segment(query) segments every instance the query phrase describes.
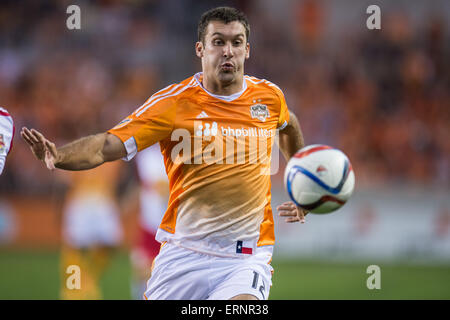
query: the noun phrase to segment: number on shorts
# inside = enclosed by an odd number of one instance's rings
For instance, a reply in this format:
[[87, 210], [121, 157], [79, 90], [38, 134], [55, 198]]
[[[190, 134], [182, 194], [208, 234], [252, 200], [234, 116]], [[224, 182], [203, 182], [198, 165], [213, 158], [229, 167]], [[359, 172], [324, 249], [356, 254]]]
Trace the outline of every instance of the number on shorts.
[[[255, 271], [253, 271], [254, 275], [252, 284], [252, 288], [257, 289], [258, 280], [259, 278], [259, 274]], [[263, 297], [264, 300], [265, 298], [264, 292], [265, 288], [265, 285], [263, 280], [262, 279], [262, 284], [259, 288], [259, 290], [261, 293]]]
[[252, 286], [252, 288], [256, 289], [257, 287], [257, 283], [259, 278], [259, 274], [255, 271], [253, 271], [254, 275]]

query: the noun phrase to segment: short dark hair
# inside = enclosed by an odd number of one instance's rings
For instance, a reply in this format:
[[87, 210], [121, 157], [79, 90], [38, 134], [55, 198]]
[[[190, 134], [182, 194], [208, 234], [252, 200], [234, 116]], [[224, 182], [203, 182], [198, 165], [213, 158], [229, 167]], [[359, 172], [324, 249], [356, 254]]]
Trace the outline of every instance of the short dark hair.
[[211, 21], [219, 21], [227, 24], [231, 22], [236, 21], [240, 22], [244, 27], [247, 41], [248, 43], [250, 32], [250, 26], [247, 18], [244, 13], [234, 8], [228, 7], [218, 7], [203, 13], [198, 24], [198, 41], [204, 42], [205, 39], [206, 29], [208, 25]]

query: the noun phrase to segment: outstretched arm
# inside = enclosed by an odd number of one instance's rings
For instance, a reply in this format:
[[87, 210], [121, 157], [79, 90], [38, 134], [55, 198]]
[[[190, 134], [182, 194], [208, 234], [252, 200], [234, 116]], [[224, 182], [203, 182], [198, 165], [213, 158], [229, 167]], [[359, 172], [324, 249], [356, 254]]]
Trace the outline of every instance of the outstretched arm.
[[[284, 156], [287, 161], [300, 149], [304, 147], [304, 141], [303, 136], [297, 117], [293, 113], [289, 111], [289, 120], [288, 125], [284, 129], [279, 132], [279, 147]], [[281, 216], [287, 217], [285, 222], [299, 222], [304, 223], [305, 221], [304, 217], [308, 212], [298, 207], [292, 202], [286, 202], [277, 207], [278, 213]]]
[[29, 145], [36, 158], [44, 162], [49, 170], [53, 170], [55, 167], [66, 170], [87, 170], [98, 166], [106, 162], [116, 160], [126, 156], [126, 150], [121, 140], [117, 137], [108, 133], [102, 133], [85, 137], [65, 145], [57, 149], [55, 144], [47, 139], [39, 132], [33, 129], [30, 130], [24, 127], [21, 131], [21, 136]]

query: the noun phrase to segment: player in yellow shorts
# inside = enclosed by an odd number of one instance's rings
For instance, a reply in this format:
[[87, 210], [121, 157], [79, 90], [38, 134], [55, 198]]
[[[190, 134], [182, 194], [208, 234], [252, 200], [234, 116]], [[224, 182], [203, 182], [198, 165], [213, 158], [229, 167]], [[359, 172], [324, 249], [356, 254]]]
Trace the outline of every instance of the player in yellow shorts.
[[[49, 169], [82, 170], [93, 168], [105, 162], [121, 159], [130, 160], [140, 151], [158, 142], [163, 155], [170, 188], [168, 207], [156, 234], [156, 239], [164, 244], [155, 260], [144, 298], [149, 299], [268, 299], [273, 269], [270, 265], [275, 240], [270, 188], [270, 170], [272, 147], [279, 133], [279, 148], [287, 159], [305, 144], [297, 118], [288, 110], [283, 93], [279, 87], [266, 80], [244, 75], [244, 61], [250, 57], [249, 24], [244, 14], [232, 8], [222, 7], [205, 12], [200, 19], [195, 51], [202, 64], [202, 71], [177, 84], [173, 84], [157, 92], [125, 119], [108, 132], [82, 138], [59, 148], [37, 131], [23, 128], [21, 134], [39, 160], [43, 160]], [[289, 201], [277, 208], [280, 216], [285, 216], [287, 222], [304, 222], [305, 212]]]

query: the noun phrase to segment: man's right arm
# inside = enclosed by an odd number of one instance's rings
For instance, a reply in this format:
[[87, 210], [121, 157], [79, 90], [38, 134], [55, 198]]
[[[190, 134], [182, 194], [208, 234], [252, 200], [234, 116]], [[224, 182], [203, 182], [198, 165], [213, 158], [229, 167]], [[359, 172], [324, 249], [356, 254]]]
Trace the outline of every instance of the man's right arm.
[[120, 139], [114, 135], [107, 133], [101, 133], [94, 135], [88, 136], [72, 142], [57, 149], [56, 161], [54, 163], [55, 167], [66, 170], [84, 170], [93, 168], [99, 166], [105, 162], [117, 160], [126, 156], [126, 150], [124, 145]]
[[45, 163], [48, 169], [60, 168], [66, 170], [85, 170], [97, 167], [105, 162], [112, 161], [125, 157], [127, 153], [124, 144], [119, 138], [112, 134], [108, 133], [102, 133], [85, 137], [58, 148], [56, 148], [55, 144], [47, 139], [40, 133], [33, 129], [29, 130], [26, 128], [22, 128], [21, 135], [29, 145], [33, 153], [37, 158]]

